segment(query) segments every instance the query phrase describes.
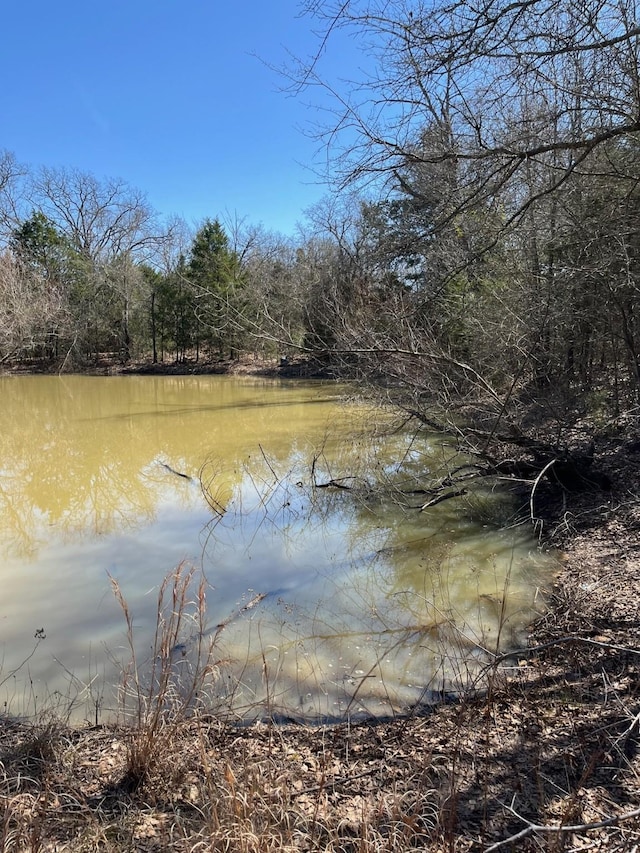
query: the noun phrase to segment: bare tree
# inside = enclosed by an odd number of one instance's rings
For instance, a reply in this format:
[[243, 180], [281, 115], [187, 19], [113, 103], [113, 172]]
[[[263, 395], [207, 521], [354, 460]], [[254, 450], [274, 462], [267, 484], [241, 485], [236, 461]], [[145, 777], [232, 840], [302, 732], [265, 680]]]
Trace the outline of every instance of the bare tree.
[[16, 357], [39, 357], [52, 344], [52, 336], [57, 335], [57, 326], [67, 319], [63, 300], [59, 289], [51, 287], [38, 272], [22, 264], [8, 250], [0, 253], [0, 364]]
[[[326, 130], [333, 141], [344, 129], [346, 150], [340, 150], [339, 179], [394, 179], [396, 170], [408, 164], [454, 164], [459, 173], [457, 199], [441, 212], [441, 226], [464, 206], [490, 199], [509, 187], [511, 198], [506, 220], [517, 221], [535, 201], [560, 187], [575, 170], [583, 169], [595, 150], [611, 139], [624, 139], [639, 130], [638, 39], [640, 33], [634, 0], [620, 1], [534, 0], [526, 3], [486, 0], [478, 5], [467, 0], [436, 4], [407, 0], [349, 0], [345, 3], [309, 3], [306, 10], [324, 23], [323, 49], [330, 49], [331, 35], [342, 28], [363, 46], [375, 62], [368, 75], [340, 87], [322, 77], [321, 53], [291, 71], [297, 88], [315, 85], [331, 90], [335, 119]], [[532, 189], [525, 176], [531, 162], [552, 168], [555, 179]], [[425, 145], [425, 131], [431, 135], [431, 144]]]
[[[524, 4], [495, 0], [426, 3], [421, 0], [318, 0], [305, 8], [322, 26], [318, 52], [289, 71], [295, 91], [321, 89], [323, 106], [333, 103], [332, 117], [318, 136], [328, 144], [330, 176], [338, 188], [364, 186], [374, 199], [362, 221], [366, 236], [356, 255], [353, 297], [372, 310], [335, 310], [336, 347], [404, 397], [406, 407], [425, 419], [438, 403], [443, 425], [488, 459], [501, 443], [513, 444], [533, 455], [532, 472], [545, 470], [566, 485], [589, 481], [590, 449], [569, 448], [571, 422], [582, 407], [576, 396], [606, 381], [625, 351], [630, 394], [638, 395], [638, 270], [636, 245], [629, 228], [629, 211], [637, 209], [640, 160], [636, 147], [640, 125], [639, 26], [635, 0], [533, 0]], [[335, 38], [345, 34], [363, 48], [362, 70], [356, 80], [331, 79], [322, 62]], [[556, 423], [557, 442], [546, 444], [524, 427], [523, 412], [537, 404], [540, 424]], [[468, 418], [469, 428], [460, 433], [461, 418]]]
[[77, 170], [43, 168], [32, 177], [29, 190], [29, 198], [33, 206], [44, 214], [55, 226], [77, 256], [78, 279], [71, 298], [82, 332], [75, 340], [87, 352], [97, 354], [101, 349], [117, 347], [125, 361], [131, 356], [131, 318], [134, 312], [146, 310], [146, 279], [139, 274], [139, 264], [150, 261], [156, 262], [168, 237], [168, 229], [159, 222], [143, 193], [119, 179], [98, 179], [94, 175]]
[[30, 196], [35, 206], [54, 222], [76, 251], [96, 263], [108, 263], [122, 254], [130, 254], [138, 260], [144, 259], [162, 243], [166, 236], [144, 194], [120, 179], [98, 179], [92, 174], [72, 169], [55, 169], [43, 168], [32, 179]]
[[19, 223], [20, 219], [22, 181], [26, 173], [26, 168], [18, 164], [14, 155], [7, 151], [0, 151], [0, 240], [7, 241], [13, 228]]

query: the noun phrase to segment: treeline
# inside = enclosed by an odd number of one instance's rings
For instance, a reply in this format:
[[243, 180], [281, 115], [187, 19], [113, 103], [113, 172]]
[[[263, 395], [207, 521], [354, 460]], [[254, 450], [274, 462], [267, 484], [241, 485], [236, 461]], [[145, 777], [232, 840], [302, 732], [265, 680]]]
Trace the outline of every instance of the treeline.
[[161, 219], [151, 208], [142, 192], [121, 180], [101, 178], [75, 169], [30, 168], [19, 163], [11, 152], [0, 153], [0, 363], [37, 361], [70, 368], [90, 367], [107, 358], [126, 362], [145, 357], [157, 362], [185, 362], [237, 357], [247, 353], [269, 356], [292, 354], [328, 354], [335, 341], [335, 317], [331, 318], [326, 288], [342, 274], [343, 246], [333, 238], [331, 221], [312, 214], [307, 232], [294, 239], [239, 220], [207, 219], [195, 229], [179, 218]]
[[[536, 477], [543, 469], [567, 483], [580, 480], [593, 461], [594, 442], [582, 443], [576, 426], [587, 412], [606, 430], [624, 413], [618, 427], [637, 431], [640, 388], [640, 10], [634, 0], [552, 0], [425, 3], [415, 0], [354, 0], [348, 3], [307, 3], [321, 37], [322, 52], [288, 71], [296, 86], [311, 93], [318, 87], [336, 110], [323, 132], [328, 145], [340, 147], [332, 169], [336, 186], [365, 189], [353, 229], [344, 229], [344, 216], [333, 216], [331, 231], [341, 259], [319, 293], [327, 322], [316, 338], [364, 374], [387, 386], [409, 411], [426, 421], [437, 421], [496, 469]], [[322, 65], [335, 37], [345, 35], [363, 50], [362, 71], [347, 84], [331, 77], [331, 63]], [[529, 455], [531, 466], [510, 469], [503, 457], [508, 444]]]
[[40, 360], [77, 367], [90, 366], [106, 356], [126, 362], [149, 354], [154, 361], [196, 359], [235, 355], [247, 349], [279, 351], [278, 333], [282, 327], [291, 333], [291, 341], [300, 341], [305, 332], [289, 288], [290, 279], [307, 274], [289, 241], [279, 236], [235, 222], [225, 228], [218, 219], [208, 220], [195, 230], [179, 219], [160, 220], [141, 192], [119, 180], [104, 179], [72, 169], [30, 169], [20, 165], [8, 151], [0, 159], [0, 205], [2, 246], [0, 250], [0, 361]]
[[0, 359], [42, 357], [88, 364], [107, 351], [125, 360], [148, 353], [158, 360], [229, 356], [252, 350], [273, 355], [290, 351], [321, 357], [335, 369], [376, 381], [401, 396], [406, 409], [419, 413], [438, 404], [448, 417], [482, 399], [475, 420], [479, 448], [508, 435], [524, 444], [522, 412], [532, 400], [559, 422], [570, 412], [598, 408], [613, 414], [638, 403], [640, 376], [640, 30], [631, 0], [533, 0], [528, 4], [455, 2], [443, 5], [397, 0], [363, 0], [344, 5], [310, 4], [311, 12], [325, 24], [324, 49], [342, 28], [366, 51], [369, 76], [346, 85], [323, 77], [322, 53], [288, 72], [301, 88], [318, 86], [337, 96], [335, 125], [326, 127], [331, 144], [344, 139], [329, 176], [340, 189], [310, 213], [297, 240], [213, 218], [192, 233], [179, 221], [160, 223], [141, 194], [126, 185], [70, 170], [24, 170], [6, 153], [0, 164], [0, 205], [5, 242], [0, 261]]

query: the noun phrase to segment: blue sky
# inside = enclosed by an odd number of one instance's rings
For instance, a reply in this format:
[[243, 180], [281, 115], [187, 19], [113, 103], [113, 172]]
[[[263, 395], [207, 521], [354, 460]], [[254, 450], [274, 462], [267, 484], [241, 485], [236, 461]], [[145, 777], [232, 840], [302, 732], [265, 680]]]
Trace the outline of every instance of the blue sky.
[[[164, 216], [179, 214], [193, 224], [208, 216], [237, 215], [269, 229], [292, 233], [304, 210], [326, 193], [310, 169], [319, 145], [302, 133], [301, 128], [320, 119], [316, 109], [282, 92], [283, 80], [264, 63], [280, 66], [287, 58], [287, 51], [306, 56], [316, 47], [312, 21], [299, 17], [297, 0], [245, 0], [244, 4], [214, 0], [81, 0], [7, 2], [3, 8], [3, 44], [0, 53], [0, 123], [0, 148], [13, 152], [18, 160], [31, 166], [72, 167], [103, 177], [119, 177], [145, 192], [152, 206]], [[339, 63], [350, 64], [347, 41], [338, 48]]]

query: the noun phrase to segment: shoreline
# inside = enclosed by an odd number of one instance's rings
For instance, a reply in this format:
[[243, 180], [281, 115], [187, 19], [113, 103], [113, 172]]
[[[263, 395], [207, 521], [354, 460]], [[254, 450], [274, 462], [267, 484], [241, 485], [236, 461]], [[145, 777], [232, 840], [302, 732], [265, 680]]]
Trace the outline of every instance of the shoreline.
[[182, 362], [153, 362], [148, 359], [132, 361], [124, 365], [115, 359], [108, 358], [100, 359], [94, 364], [83, 368], [63, 369], [64, 365], [44, 362], [24, 363], [0, 366], [0, 375], [85, 375], [90, 376], [149, 375], [250, 375], [277, 378], [316, 378], [333, 379], [331, 372], [319, 362], [312, 359], [264, 358], [246, 356], [238, 359], [219, 359], [214, 361], [200, 360], [190, 360]]
[[[548, 505], [541, 534], [545, 546], [562, 549], [563, 557], [543, 614], [531, 626], [528, 649], [488, 667], [487, 694], [438, 705], [428, 714], [376, 721], [347, 721], [317, 726], [262, 723], [238, 727], [207, 717], [146, 720], [139, 726], [99, 725], [80, 727], [47, 718], [27, 724], [0, 715], [0, 802], [5, 817], [0, 829], [2, 850], [245, 850], [404, 850], [449, 851], [572, 849], [631, 850], [640, 843], [640, 695], [640, 443], [627, 433], [601, 439], [597, 454], [612, 482], [611, 491], [570, 494], [565, 502]], [[197, 372], [253, 373], [246, 365], [223, 371], [217, 363]], [[282, 376], [280, 364], [260, 364], [258, 375]], [[38, 849], [28, 845], [36, 832], [43, 842]], [[134, 373], [179, 372], [143, 368]]]

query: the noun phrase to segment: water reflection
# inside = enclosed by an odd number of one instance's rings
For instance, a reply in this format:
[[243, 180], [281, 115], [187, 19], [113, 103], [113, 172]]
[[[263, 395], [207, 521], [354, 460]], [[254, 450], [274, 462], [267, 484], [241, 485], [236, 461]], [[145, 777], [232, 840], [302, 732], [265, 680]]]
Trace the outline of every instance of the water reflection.
[[[484, 652], [516, 642], [535, 605], [537, 585], [550, 569], [522, 529], [501, 529], [512, 508], [503, 500], [481, 492], [419, 512], [425, 475], [442, 476], [461, 460], [439, 436], [372, 435], [360, 407], [343, 405], [336, 385], [201, 377], [7, 377], [0, 379], [4, 405], [0, 413], [0, 543], [2, 582], [0, 685], [9, 710], [33, 712], [53, 691], [82, 716], [98, 704], [105, 715], [113, 703], [110, 690], [126, 652], [122, 615], [110, 591], [109, 576], [116, 578], [130, 604], [141, 657], [148, 655], [154, 624], [157, 589], [164, 575], [184, 559], [202, 568], [209, 585], [206, 632], [221, 663], [209, 699], [238, 716], [270, 713], [334, 717], [349, 713], [395, 713], [429, 697], [430, 691], [453, 690], [476, 671]], [[199, 638], [186, 634], [181, 640], [180, 663], [188, 665]], [[33, 636], [43, 627], [46, 640]]]
[[[455, 529], [456, 515], [452, 504], [437, 506], [428, 516], [399, 507], [396, 500], [381, 499], [379, 491], [361, 487], [356, 493], [311, 489], [302, 469], [294, 469], [268, 483], [268, 470], [246, 476], [223, 516], [216, 520], [205, 550], [213, 586], [233, 575], [239, 589], [250, 584], [250, 595], [260, 592], [260, 602], [243, 620], [234, 621], [215, 637], [221, 659], [231, 661], [223, 670], [216, 694], [222, 706], [232, 706], [239, 715], [260, 716], [264, 714], [332, 719], [348, 716], [400, 714], [445, 692], [455, 692], [474, 679], [493, 652], [519, 644], [536, 604], [538, 587], [549, 571], [549, 559], [537, 552], [525, 529], [499, 529], [473, 520], [469, 514]], [[232, 557], [235, 541], [252, 543], [244, 553], [246, 564]], [[257, 480], [261, 488], [250, 499]]]
[[[0, 541], [14, 556], [33, 556], [48, 539], [48, 528], [63, 534], [99, 535], [142, 526], [152, 521], [163, 498], [182, 487], [181, 504], [193, 490], [177, 482], [174, 472], [182, 472], [197, 481], [200, 466], [212, 451], [225, 460], [225, 472], [232, 486], [237, 479], [232, 465], [256, 447], [256, 440], [267, 440], [276, 457], [286, 456], [306, 434], [326, 425], [329, 410], [335, 403], [338, 392], [330, 386], [299, 386], [248, 379], [225, 382], [219, 377], [28, 377], [0, 377], [3, 406], [0, 410]], [[310, 412], [318, 408], [317, 423]]]

